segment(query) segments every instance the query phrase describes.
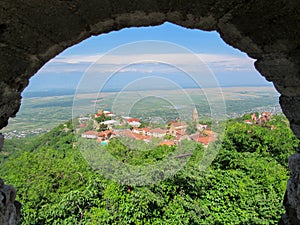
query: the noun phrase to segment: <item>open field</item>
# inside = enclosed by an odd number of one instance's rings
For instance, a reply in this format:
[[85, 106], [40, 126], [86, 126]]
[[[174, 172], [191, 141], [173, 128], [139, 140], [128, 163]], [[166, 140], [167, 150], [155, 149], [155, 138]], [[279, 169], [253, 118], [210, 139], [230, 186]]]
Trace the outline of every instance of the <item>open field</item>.
[[15, 118], [11, 118], [7, 127], [1, 131], [5, 134], [15, 130], [16, 132], [32, 130], [39, 128], [43, 130], [51, 129], [61, 123], [72, 118], [72, 108], [74, 111], [74, 115], [93, 113], [99, 108], [112, 111], [121, 114], [138, 117], [145, 119], [158, 116], [164, 120], [173, 119], [179, 116], [188, 118], [191, 114], [193, 108], [197, 107], [200, 119], [207, 118], [211, 116], [210, 108], [217, 104], [222, 103], [220, 98], [224, 97], [225, 109], [226, 117], [236, 117], [248, 112], [259, 111], [265, 111], [280, 112], [278, 100], [279, 94], [275, 91], [273, 87], [231, 87], [220, 90], [215, 88], [209, 88], [202, 90], [196, 89], [174, 90], [165, 90], [129, 92], [118, 93], [114, 92], [81, 94], [77, 96], [74, 101], [74, 95], [27, 98], [23, 99], [22, 105], [20, 110]]

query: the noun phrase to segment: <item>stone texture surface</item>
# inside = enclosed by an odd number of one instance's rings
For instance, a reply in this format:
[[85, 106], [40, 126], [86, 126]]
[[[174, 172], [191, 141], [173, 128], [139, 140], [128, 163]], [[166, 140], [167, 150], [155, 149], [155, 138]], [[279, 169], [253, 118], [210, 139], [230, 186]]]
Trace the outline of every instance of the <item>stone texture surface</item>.
[[16, 194], [16, 189], [9, 185], [5, 185], [2, 179], [0, 179], [0, 224], [3, 225], [15, 225], [20, 224], [19, 220], [21, 204], [15, 200]]
[[300, 153], [295, 153], [290, 157], [289, 162], [289, 168], [291, 172], [291, 176], [288, 182], [285, 196], [284, 201], [284, 205], [286, 209], [286, 215], [283, 216], [281, 220], [282, 224], [299, 224], [300, 218], [300, 162]]
[[3, 147], [4, 141], [4, 137], [0, 132], [0, 151]]
[[[200, 0], [191, 0], [187, 1], [179, 0], [128, 0], [124, 1], [116, 0], [76, 0], [72, 1], [52, 0], [39, 1], [33, 0], [22, 1], [18, 0], [1, 0], [0, 6], [0, 129], [7, 125], [8, 118], [14, 116], [19, 109], [21, 101], [21, 93], [28, 84], [29, 80], [45, 63], [65, 49], [91, 36], [109, 32], [132, 26], [144, 26], [157, 25], [167, 21], [189, 28], [193, 28], [211, 31], [215, 30], [219, 32], [223, 40], [230, 45], [243, 51], [256, 60], [255, 67], [267, 80], [272, 81], [277, 89], [281, 94], [280, 103], [284, 112], [290, 120], [291, 127], [299, 139], [300, 136], [300, 75], [300, 0]], [[299, 184], [299, 180], [294, 179], [288, 183], [287, 197], [288, 202], [298, 201], [294, 204], [286, 204], [287, 213], [281, 222], [287, 224], [300, 224], [300, 213], [297, 206], [300, 201], [298, 188], [291, 188], [291, 184]]]

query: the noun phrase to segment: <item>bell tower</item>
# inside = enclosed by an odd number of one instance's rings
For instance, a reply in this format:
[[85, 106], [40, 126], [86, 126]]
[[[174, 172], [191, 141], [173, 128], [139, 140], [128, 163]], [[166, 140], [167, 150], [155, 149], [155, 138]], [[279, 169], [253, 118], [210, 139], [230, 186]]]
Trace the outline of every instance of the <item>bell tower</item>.
[[199, 117], [198, 112], [196, 108], [197, 107], [195, 107], [192, 114], [192, 120], [198, 123], [198, 115]]

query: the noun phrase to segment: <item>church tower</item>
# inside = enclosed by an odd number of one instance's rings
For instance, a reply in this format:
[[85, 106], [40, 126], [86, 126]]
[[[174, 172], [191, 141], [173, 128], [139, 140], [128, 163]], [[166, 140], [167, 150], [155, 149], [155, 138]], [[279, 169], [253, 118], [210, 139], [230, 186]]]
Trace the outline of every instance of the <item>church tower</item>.
[[195, 106], [192, 116], [192, 120], [198, 123], [198, 115], [199, 117], [198, 112]]

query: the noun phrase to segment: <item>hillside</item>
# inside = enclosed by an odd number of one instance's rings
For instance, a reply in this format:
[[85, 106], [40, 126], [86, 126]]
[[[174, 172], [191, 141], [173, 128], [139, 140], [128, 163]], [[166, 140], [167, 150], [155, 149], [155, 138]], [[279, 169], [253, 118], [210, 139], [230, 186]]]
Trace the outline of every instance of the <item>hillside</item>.
[[[39, 95], [32, 97], [28, 96], [23, 98], [21, 107], [16, 117], [9, 120], [9, 125], [0, 131], [8, 138], [23, 137], [35, 136], [34, 135], [45, 132], [57, 126], [72, 117], [72, 108], [74, 101], [74, 95], [62, 95], [64, 93], [56, 93], [61, 95], [56, 95], [54, 96], [47, 96]], [[223, 95], [226, 103], [227, 117], [238, 117], [253, 110], [258, 111], [271, 111], [275, 113], [280, 111], [278, 100], [278, 94], [273, 87], [232, 87], [228, 88], [222, 88]], [[133, 117], [137, 117], [142, 118], [147, 111], [147, 116], [165, 116], [166, 113], [168, 117], [172, 116], [170, 112], [170, 106], [158, 98], [152, 99], [147, 98], [135, 105], [131, 112]], [[184, 91], [190, 96], [198, 110], [201, 121], [211, 117], [211, 112], [206, 97], [202, 91], [195, 89], [185, 89]], [[169, 90], [158, 90], [149, 92], [151, 91], [138, 92], [143, 95], [158, 96], [167, 96], [168, 99], [174, 102], [180, 102], [180, 106], [188, 106], [185, 98]], [[101, 93], [103, 98], [100, 99], [98, 108], [104, 108], [110, 111], [115, 101], [117, 94], [116, 92]], [[89, 109], [93, 109], [95, 101], [99, 93], [83, 94], [79, 96], [81, 100], [80, 105], [84, 108]], [[203, 89], [203, 92], [209, 93], [213, 96], [218, 91], [213, 89]], [[128, 94], [124, 94], [124, 101], [129, 104], [133, 99]], [[188, 115], [190, 115], [190, 111], [187, 111]], [[91, 110], [87, 113], [93, 113]]]
[[[219, 152], [209, 167], [204, 171], [200, 171], [198, 163], [206, 149], [201, 146], [197, 148], [186, 166], [174, 175], [156, 184], [151, 184], [144, 186], [122, 185], [106, 178], [93, 169], [82, 156], [77, 147], [72, 147], [75, 140], [71, 123], [67, 122], [55, 128], [48, 133], [38, 137], [7, 140], [0, 156], [0, 175], [6, 182], [14, 185], [18, 191], [18, 200], [23, 203], [22, 218], [22, 224], [147, 224], [253, 224], [276, 224], [284, 210], [282, 205], [282, 201], [288, 176], [287, 163], [288, 156], [295, 152], [298, 142], [290, 130], [286, 119], [282, 116], [273, 116], [271, 120], [263, 126], [246, 124], [244, 122], [250, 115], [241, 118], [230, 120], [227, 124], [223, 142], [214, 144]], [[123, 151], [122, 147], [118, 148], [112, 148], [108, 146], [107, 150], [119, 160], [124, 160], [124, 154], [130, 158], [130, 163], [140, 164], [145, 160], [151, 164], [163, 158], [167, 152], [150, 152], [148, 156], [131, 151]]]

